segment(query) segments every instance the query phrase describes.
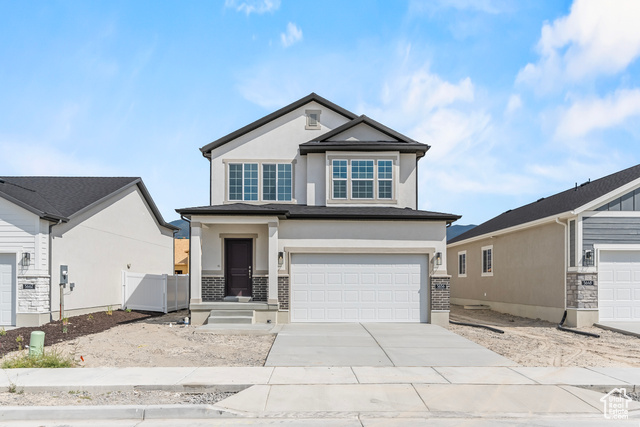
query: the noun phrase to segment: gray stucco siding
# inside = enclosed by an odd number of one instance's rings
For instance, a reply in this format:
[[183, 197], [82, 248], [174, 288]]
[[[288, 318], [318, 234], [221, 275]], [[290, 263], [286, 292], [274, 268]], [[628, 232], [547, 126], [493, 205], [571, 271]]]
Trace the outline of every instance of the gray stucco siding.
[[583, 219], [583, 250], [593, 250], [594, 244], [640, 244], [640, 217], [588, 217]]

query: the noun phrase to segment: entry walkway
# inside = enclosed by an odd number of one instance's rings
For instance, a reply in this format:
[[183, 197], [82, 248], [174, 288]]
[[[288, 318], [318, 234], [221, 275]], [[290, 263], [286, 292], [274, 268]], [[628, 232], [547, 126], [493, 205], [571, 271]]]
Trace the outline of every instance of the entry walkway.
[[516, 363], [446, 329], [432, 324], [416, 323], [298, 323], [283, 325], [268, 356], [265, 366], [439, 366], [515, 366]]

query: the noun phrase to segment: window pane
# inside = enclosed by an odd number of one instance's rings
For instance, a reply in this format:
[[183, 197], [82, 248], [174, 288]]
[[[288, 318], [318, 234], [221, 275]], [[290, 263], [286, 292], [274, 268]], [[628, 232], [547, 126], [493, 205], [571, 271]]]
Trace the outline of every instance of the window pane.
[[392, 197], [392, 181], [379, 181], [378, 184], [378, 198], [383, 199], [391, 199]]
[[229, 164], [229, 200], [242, 200], [242, 164]]
[[379, 160], [378, 163], [378, 179], [391, 180], [392, 178], [392, 161], [390, 160]]
[[336, 199], [346, 199], [347, 195], [347, 183], [348, 182], [339, 180], [337, 181], [334, 180], [333, 185], [333, 198]]
[[353, 180], [352, 183], [352, 198], [357, 199], [373, 199], [373, 181], [369, 181]]
[[263, 200], [276, 201], [276, 164], [263, 164]]
[[277, 167], [278, 174], [277, 199], [280, 201], [291, 201], [292, 185], [292, 173], [291, 164], [278, 164]]
[[346, 179], [347, 177], [347, 161], [345, 160], [333, 160], [333, 178], [336, 179]]
[[373, 179], [373, 160], [353, 160], [351, 164], [352, 170], [352, 179]]
[[488, 273], [492, 272], [492, 249], [488, 249], [483, 251], [483, 273]]
[[249, 201], [253, 201], [258, 200], [258, 164], [244, 164], [244, 200]]

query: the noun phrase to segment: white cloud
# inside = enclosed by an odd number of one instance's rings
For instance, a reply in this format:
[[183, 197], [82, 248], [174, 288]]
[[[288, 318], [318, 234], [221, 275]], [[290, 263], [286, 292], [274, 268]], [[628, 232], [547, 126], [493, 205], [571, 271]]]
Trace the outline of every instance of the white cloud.
[[613, 75], [622, 71], [640, 55], [640, 32], [637, 25], [640, 20], [640, 2], [636, 0], [622, 0], [611, 2], [583, 0], [576, 0], [572, 6], [569, 15], [557, 19], [552, 23], [545, 23], [542, 28], [541, 35], [537, 48], [540, 58], [537, 63], [529, 63], [519, 72], [516, 81], [531, 84], [547, 91], [563, 83], [575, 83], [602, 75]]
[[509, 98], [505, 111], [505, 115], [510, 115], [521, 108], [522, 106], [522, 101], [520, 95], [516, 94], [512, 94]]
[[281, 40], [282, 44], [285, 48], [290, 46], [297, 42], [301, 41], [303, 37], [302, 30], [290, 21], [287, 25], [286, 33], [281, 33]]
[[594, 130], [605, 129], [623, 124], [628, 119], [635, 116], [640, 116], [640, 89], [633, 89], [631, 90], [620, 90], [605, 98], [596, 98], [583, 100], [575, 102], [572, 106], [561, 115], [558, 126], [556, 130], [556, 136], [562, 138], [573, 138], [583, 136]]
[[247, 15], [250, 15], [251, 13], [262, 14], [269, 12], [273, 12], [280, 8], [280, 0], [225, 0], [225, 7], [234, 9], [239, 12], [243, 12]]

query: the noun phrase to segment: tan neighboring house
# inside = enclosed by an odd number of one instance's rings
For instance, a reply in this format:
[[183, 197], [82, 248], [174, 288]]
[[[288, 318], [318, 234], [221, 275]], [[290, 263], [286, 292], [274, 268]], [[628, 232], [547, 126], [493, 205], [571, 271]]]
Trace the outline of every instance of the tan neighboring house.
[[189, 239], [184, 238], [180, 239], [174, 239], [174, 260], [175, 264], [174, 271], [175, 274], [188, 274], [189, 270]]
[[599, 322], [640, 322], [640, 164], [597, 180], [591, 181], [502, 214], [450, 240], [447, 247], [448, 269], [451, 274], [451, 301], [455, 304], [488, 304], [494, 310], [521, 316], [559, 322], [567, 310], [567, 325], [580, 327]]
[[0, 177], [0, 326], [37, 326], [59, 318], [61, 302], [61, 282], [64, 313], [67, 317], [121, 306], [123, 299], [122, 272], [149, 274], [171, 274], [173, 265], [173, 232], [179, 229], [165, 222], [141, 179], [134, 177]]
[[276, 323], [297, 322], [427, 322], [448, 325], [449, 303], [449, 278], [444, 260], [446, 247], [446, 226], [460, 217], [452, 214], [418, 210], [418, 162], [430, 148], [365, 116], [359, 116], [313, 93], [201, 148], [211, 167], [210, 194], [211, 205], [176, 210], [190, 222], [191, 248], [190, 254], [191, 310], [193, 324], [220, 321], [224, 307], [232, 308], [236, 319], [238, 309], [253, 310], [247, 321]]

